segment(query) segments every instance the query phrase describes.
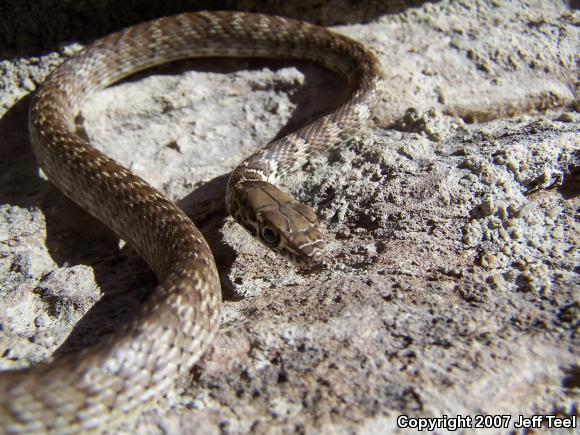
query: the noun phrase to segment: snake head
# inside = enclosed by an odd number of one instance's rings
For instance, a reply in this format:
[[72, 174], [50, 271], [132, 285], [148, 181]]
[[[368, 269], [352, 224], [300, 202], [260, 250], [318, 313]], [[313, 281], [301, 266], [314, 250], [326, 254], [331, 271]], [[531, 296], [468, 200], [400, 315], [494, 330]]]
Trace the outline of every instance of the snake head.
[[317, 216], [311, 208], [298, 202], [289, 195], [281, 191], [271, 184], [263, 181], [251, 181], [243, 183], [243, 188], [238, 191], [245, 193], [236, 195], [235, 204], [229, 211], [239, 223], [251, 234], [259, 239], [263, 244], [287, 258], [295, 264], [304, 265], [320, 261], [324, 248], [324, 243]]

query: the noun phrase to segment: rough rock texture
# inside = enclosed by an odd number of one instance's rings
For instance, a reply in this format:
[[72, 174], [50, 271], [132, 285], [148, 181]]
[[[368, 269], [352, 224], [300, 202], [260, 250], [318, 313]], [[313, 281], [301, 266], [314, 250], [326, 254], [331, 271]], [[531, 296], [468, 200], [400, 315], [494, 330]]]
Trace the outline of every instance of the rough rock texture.
[[[298, 270], [251, 239], [223, 210], [221, 204], [226, 174], [251, 151], [341, 100], [348, 91], [333, 74], [309, 64], [255, 60], [189, 61], [142, 74], [94, 95], [83, 107], [78, 127], [94, 144], [165, 192], [197, 221], [210, 242], [220, 269], [224, 298], [221, 333], [211, 351], [173, 393], [154, 408], [116, 428], [127, 433], [287, 433], [388, 433], [395, 430], [398, 415], [426, 416], [492, 414], [577, 414], [580, 386], [578, 245], [580, 241], [577, 222], [579, 149], [578, 58], [580, 37], [578, 12], [563, 1], [485, 1], [397, 2], [397, 7], [380, 9], [378, 1], [349, 13], [348, 2], [301, 2], [300, 10], [276, 9], [276, 2], [253, 2], [255, 9], [283, 13], [323, 23], [352, 22], [334, 28], [368, 44], [381, 58], [390, 87], [371, 127], [330, 155], [318, 157], [286, 181], [286, 189], [318, 210], [328, 234], [328, 255], [323, 265]], [[0, 134], [0, 366], [4, 369], [23, 367], [87, 345], [116, 329], [156, 285], [145, 264], [109, 231], [61, 195], [39, 172], [29, 147], [26, 123], [27, 95], [53, 67], [91, 38], [158, 12], [138, 12], [95, 1], [61, 5], [56, 14], [47, 1], [36, 9], [13, 8], [1, 23]], [[35, 16], [50, 31], [45, 38], [33, 25]]]

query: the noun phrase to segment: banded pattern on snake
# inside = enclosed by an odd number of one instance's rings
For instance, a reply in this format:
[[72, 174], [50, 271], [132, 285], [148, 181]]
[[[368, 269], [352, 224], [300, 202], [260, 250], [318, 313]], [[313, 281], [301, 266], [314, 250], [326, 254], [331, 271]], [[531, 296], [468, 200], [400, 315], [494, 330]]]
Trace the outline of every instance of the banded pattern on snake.
[[159, 279], [159, 284], [133, 321], [94, 347], [24, 370], [2, 373], [0, 377], [0, 430], [9, 433], [52, 432], [64, 433], [95, 430], [145, 406], [170, 389], [177, 378], [189, 370], [211, 343], [219, 324], [220, 284], [213, 256], [201, 233], [182, 211], [151, 186], [91, 146], [74, 132], [74, 118], [88, 95], [135, 72], [166, 62], [192, 57], [268, 57], [311, 60], [345, 76], [353, 89], [350, 98], [336, 109], [298, 130], [269, 144], [242, 162], [231, 174], [226, 195], [227, 208], [237, 221], [267, 246], [300, 265], [321, 259], [324, 246], [315, 212], [272, 185], [280, 175], [291, 170], [308, 156], [339, 144], [368, 120], [372, 109], [381, 97], [383, 84], [380, 63], [361, 43], [311, 24], [279, 17], [233, 12], [200, 12], [182, 14], [136, 25], [96, 41], [65, 62], [50, 75], [34, 97], [30, 107], [29, 125], [33, 150], [43, 171], [62, 192], [112, 229], [143, 256]]

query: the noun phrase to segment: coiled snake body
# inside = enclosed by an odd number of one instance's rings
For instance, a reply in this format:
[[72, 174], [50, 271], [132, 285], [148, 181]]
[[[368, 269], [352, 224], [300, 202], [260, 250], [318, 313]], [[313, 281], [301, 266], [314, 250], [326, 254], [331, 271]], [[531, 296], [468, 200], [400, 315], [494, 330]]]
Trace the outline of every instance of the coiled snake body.
[[344, 75], [352, 87], [352, 94], [341, 106], [310, 124], [271, 143], [242, 162], [230, 177], [226, 198], [227, 209], [248, 231], [269, 247], [299, 264], [318, 260], [322, 256], [323, 243], [315, 213], [272, 185], [277, 175], [289, 170], [311, 153], [328, 149], [350, 135], [367, 120], [382, 91], [382, 73], [377, 58], [359, 42], [310, 24], [273, 16], [224, 12], [199, 12], [163, 18], [131, 27], [97, 41], [65, 62], [49, 76], [31, 103], [29, 125], [33, 150], [42, 169], [61, 191], [112, 229], [143, 256], [158, 277], [160, 282], [135, 319], [98, 345], [28, 369], [0, 374], [0, 426], [2, 431], [12, 433], [89, 431], [99, 428], [152, 402], [171, 388], [177, 378], [188, 371], [212, 341], [219, 325], [220, 284], [213, 257], [202, 235], [186, 215], [154, 188], [94, 148], [75, 133], [74, 118], [87, 95], [135, 72], [169, 61], [199, 56], [273, 57], [311, 60]]

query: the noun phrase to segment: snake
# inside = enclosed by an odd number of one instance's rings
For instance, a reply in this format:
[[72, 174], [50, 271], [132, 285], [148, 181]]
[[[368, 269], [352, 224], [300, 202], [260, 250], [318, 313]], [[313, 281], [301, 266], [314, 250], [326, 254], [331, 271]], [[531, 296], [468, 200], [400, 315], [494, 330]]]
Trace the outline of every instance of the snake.
[[78, 433], [100, 431], [152, 405], [173, 388], [176, 381], [187, 374], [212, 343], [220, 324], [221, 285], [213, 255], [200, 231], [182, 210], [152, 186], [92, 146], [75, 130], [75, 118], [88, 96], [113, 83], [145, 69], [181, 59], [201, 57], [250, 57], [307, 60], [343, 76], [350, 92], [345, 101], [300, 128], [272, 141], [242, 161], [230, 174], [225, 197], [227, 212], [261, 243], [301, 267], [324, 259], [325, 243], [315, 211], [275, 186], [280, 178], [296, 169], [313, 155], [342, 145], [368, 121], [384, 90], [384, 80], [380, 62], [373, 52], [355, 39], [309, 23], [276, 16], [239, 12], [201, 11], [165, 17], [134, 25], [95, 41], [55, 68], [34, 94], [29, 108], [29, 128], [32, 150], [43, 173], [64, 194], [111, 229], [143, 257], [160, 282], [132, 319], [96, 345], [23, 369], [0, 373], [0, 431], [4, 433]]

